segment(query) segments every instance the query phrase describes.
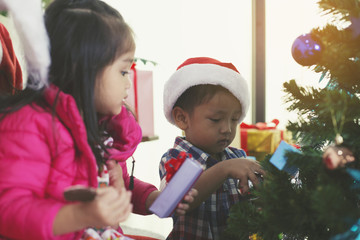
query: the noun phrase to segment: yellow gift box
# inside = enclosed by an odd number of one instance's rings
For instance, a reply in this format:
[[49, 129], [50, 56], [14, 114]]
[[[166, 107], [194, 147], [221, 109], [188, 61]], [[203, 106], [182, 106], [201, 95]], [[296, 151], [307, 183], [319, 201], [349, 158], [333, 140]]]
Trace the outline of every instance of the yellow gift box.
[[276, 149], [280, 143], [281, 140], [284, 140], [288, 142], [291, 138], [290, 132], [282, 130], [275, 129], [279, 122], [276, 118], [272, 122], [268, 123], [259, 123], [251, 125], [244, 123], [240, 124], [240, 141], [241, 147], [247, 154], [247, 155], [256, 157], [257, 160], [261, 160], [268, 154], [272, 154]]

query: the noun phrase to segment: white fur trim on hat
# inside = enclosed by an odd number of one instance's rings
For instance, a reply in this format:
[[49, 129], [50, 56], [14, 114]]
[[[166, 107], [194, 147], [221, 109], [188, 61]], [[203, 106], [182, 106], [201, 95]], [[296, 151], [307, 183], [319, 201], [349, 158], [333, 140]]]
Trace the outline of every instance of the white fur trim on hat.
[[[172, 109], [178, 98], [189, 88], [196, 85], [207, 84], [220, 85], [230, 91], [240, 102], [242, 109], [242, 113], [239, 122], [243, 121], [249, 108], [250, 100], [249, 92], [247, 83], [240, 73], [226, 66], [226, 63], [221, 63], [214, 59], [206, 58], [193, 58], [191, 63], [187, 65], [181, 65], [178, 69], [168, 80], [165, 84], [163, 98], [165, 116], [170, 123], [175, 124], [172, 115]], [[200, 59], [200, 63], [196, 63], [196, 59]], [[203, 59], [209, 60], [209, 63], [203, 61]]]

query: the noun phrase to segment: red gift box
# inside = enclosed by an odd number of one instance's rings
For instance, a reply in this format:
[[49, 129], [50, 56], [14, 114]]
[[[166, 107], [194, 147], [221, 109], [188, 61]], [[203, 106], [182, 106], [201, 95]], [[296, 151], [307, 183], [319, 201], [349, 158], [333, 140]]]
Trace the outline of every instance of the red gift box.
[[132, 108], [135, 112], [138, 121], [143, 133], [143, 137], [147, 138], [151, 138], [155, 137], [154, 130], [153, 91], [153, 72], [148, 70], [140, 70], [136, 68], [134, 63], [130, 71], [130, 78], [132, 82], [132, 86], [128, 92], [127, 102]]

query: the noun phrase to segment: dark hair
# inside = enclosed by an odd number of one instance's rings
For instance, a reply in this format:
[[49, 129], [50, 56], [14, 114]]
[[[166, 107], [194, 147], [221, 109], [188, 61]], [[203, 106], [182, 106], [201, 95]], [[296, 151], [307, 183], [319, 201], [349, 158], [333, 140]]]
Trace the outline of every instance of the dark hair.
[[[98, 0], [54, 0], [48, 7], [45, 12], [45, 25], [47, 29], [50, 41], [50, 45], [51, 65], [49, 71], [49, 82], [57, 86], [61, 92], [62, 91], [73, 96], [84, 121], [87, 132], [88, 141], [100, 167], [103, 162], [101, 153], [105, 148], [101, 138], [97, 115], [94, 103], [94, 94], [95, 82], [98, 75], [104, 68], [112, 63], [121, 55], [129, 51], [135, 50], [135, 45], [133, 33], [130, 27], [124, 21], [120, 13], [105, 3]], [[44, 105], [43, 90], [37, 91], [29, 89], [25, 89], [22, 93], [0, 104], [0, 112], [7, 113], [18, 109], [27, 104], [35, 102]]]
[[196, 85], [189, 88], [183, 92], [179, 98], [178, 98], [173, 107], [179, 107], [181, 108], [190, 114], [192, 113], [195, 107], [201, 104], [206, 103], [211, 100], [211, 99], [216, 93], [221, 92], [226, 92], [232, 94], [229, 90], [219, 85], [205, 84], [199, 84], [201, 85]]
[[127, 52], [135, 49], [135, 44], [132, 30], [123, 20], [120, 14], [115, 10], [99, 1], [71, 1], [82, 5], [70, 5], [70, 7], [63, 9], [64, 0], [55, 0], [47, 9], [45, 13], [45, 25], [48, 30], [51, 46], [51, 56], [52, 62], [49, 73], [49, 81], [55, 84], [63, 91], [73, 96], [82, 115], [87, 131], [88, 137], [88, 141], [97, 159], [98, 163], [102, 162], [99, 146], [105, 151], [105, 147], [102, 142], [98, 125], [98, 120], [94, 102], [94, 91], [96, 78], [101, 71], [118, 57]]
[[119, 12], [104, 2], [100, 0], [54, 0], [51, 4], [51, 8], [47, 7], [47, 12], [52, 11], [58, 12], [58, 13], [65, 9], [87, 9], [98, 13], [101, 14], [113, 16], [123, 20], [123, 18]]

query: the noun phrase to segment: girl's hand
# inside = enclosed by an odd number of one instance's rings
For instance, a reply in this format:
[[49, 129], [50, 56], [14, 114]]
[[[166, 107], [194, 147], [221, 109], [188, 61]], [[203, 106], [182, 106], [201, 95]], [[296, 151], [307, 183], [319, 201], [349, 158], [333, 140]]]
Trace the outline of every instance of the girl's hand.
[[189, 203], [191, 203], [193, 202], [195, 197], [198, 195], [198, 191], [196, 189], [192, 188], [185, 196], [182, 202], [178, 204], [178, 205], [175, 211], [176, 215], [185, 215], [187, 211], [189, 208]]
[[79, 203], [79, 209], [78, 213], [80, 218], [87, 222], [87, 227], [95, 227], [99, 228], [107, 226], [117, 226], [121, 222], [127, 219], [132, 211], [132, 204], [130, 203], [131, 197], [131, 192], [126, 190], [125, 188], [117, 189], [113, 187], [105, 187], [96, 189], [97, 194], [94, 200], [90, 202], [84, 203]]
[[110, 185], [114, 187], [116, 189], [120, 190], [125, 187], [124, 181], [123, 178], [123, 174], [121, 166], [114, 160], [108, 160], [106, 164], [107, 166], [110, 178]]

